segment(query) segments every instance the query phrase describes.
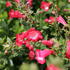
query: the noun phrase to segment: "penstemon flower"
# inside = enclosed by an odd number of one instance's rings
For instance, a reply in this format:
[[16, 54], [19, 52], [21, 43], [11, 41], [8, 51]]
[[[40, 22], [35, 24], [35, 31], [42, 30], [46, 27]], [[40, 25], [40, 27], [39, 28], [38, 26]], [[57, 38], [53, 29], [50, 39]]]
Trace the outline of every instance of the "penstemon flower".
[[27, 37], [26, 38], [31, 41], [35, 42], [41, 39], [43, 39], [43, 37], [40, 31], [39, 31], [34, 28], [32, 28], [28, 30], [27, 33]]
[[44, 49], [44, 50], [37, 49], [36, 51], [36, 55], [35, 59], [36, 59], [38, 63], [43, 64], [46, 62], [45, 58], [50, 55], [53, 54], [53, 51], [48, 49]]
[[51, 3], [49, 2], [42, 1], [41, 4], [40, 8], [46, 11], [48, 11], [51, 5]]
[[51, 16], [50, 15], [49, 19], [45, 19], [44, 21], [49, 23], [50, 24], [54, 23], [55, 22], [55, 18]]
[[6, 3], [6, 7], [8, 7], [12, 6], [11, 2], [7, 1]]
[[67, 24], [63, 17], [61, 16], [60, 16], [56, 18], [56, 22], [57, 21], [62, 24], [65, 25]]
[[9, 18], [24, 18], [27, 17], [23, 14], [19, 12], [21, 11], [16, 10], [16, 11], [12, 9], [11, 9], [8, 14], [9, 16]]
[[28, 55], [29, 55], [29, 59], [32, 60], [33, 60], [35, 55], [34, 51], [30, 51]]
[[27, 43], [25, 44], [26, 48], [27, 48], [31, 51], [32, 50], [33, 51], [34, 50], [33, 45], [29, 44], [31, 43]]
[[66, 53], [66, 56], [69, 60], [70, 58], [70, 40], [67, 41]]
[[[16, 45], [18, 46], [22, 46], [23, 44], [27, 46], [26, 47], [29, 49], [32, 49], [32, 47], [29, 42], [30, 41], [36, 42], [42, 39], [43, 39], [43, 37], [40, 31], [39, 31], [34, 28], [31, 28], [25, 32], [20, 33], [22, 34], [17, 34], [16, 37]], [[25, 39], [27, 40], [24, 40]]]
[[46, 45], [47, 46], [50, 48], [53, 46], [54, 42], [51, 40], [42, 40], [42, 44]]
[[27, 0], [27, 5], [31, 7], [32, 7], [33, 3], [33, 0]]

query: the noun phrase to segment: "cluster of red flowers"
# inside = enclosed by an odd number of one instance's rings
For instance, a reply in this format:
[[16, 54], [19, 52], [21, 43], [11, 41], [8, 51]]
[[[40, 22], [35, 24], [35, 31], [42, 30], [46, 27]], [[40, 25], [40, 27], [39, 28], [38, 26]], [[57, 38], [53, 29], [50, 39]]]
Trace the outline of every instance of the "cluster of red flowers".
[[[23, 14], [19, 12], [21, 11], [16, 10], [15, 12], [13, 9], [9, 11], [9, 17], [12, 18], [24, 18], [27, 17]], [[49, 12], [50, 7], [52, 4], [53, 3], [42, 1], [41, 4], [40, 8], [47, 12], [48, 10]], [[55, 17], [50, 16], [49, 19], [47, 17], [44, 21], [49, 23], [50, 24], [51, 24], [55, 22]], [[58, 16], [56, 19], [56, 21], [63, 24], [64, 25], [68, 24], [66, 23], [62, 16]], [[32, 2], [34, 1], [30, 0], [27, 0], [27, 4], [31, 7], [32, 7]], [[12, 6], [11, 2], [7, 1], [6, 3], [6, 7], [8, 7]], [[15, 2], [20, 3], [20, 0], [14, 0]]]
[[[59, 16], [55, 18], [55, 17], [50, 16], [49, 19], [47, 17], [44, 21], [49, 23], [50, 24], [54, 23], [56, 20], [59, 24], [60, 23], [64, 25], [68, 24], [66, 22], [60, 14]], [[52, 4], [48, 2], [42, 1], [41, 3], [41, 7], [39, 7], [45, 11], [49, 11], [50, 7]], [[70, 52], [69, 54], [70, 46], [70, 41], [67, 41], [67, 43], [66, 56], [69, 60], [70, 58]], [[49, 41], [49, 44], [48, 41], [44, 41], [46, 40], [42, 41], [42, 42], [44, 45], [48, 45], [50, 48], [52, 45], [54, 43]], [[51, 64], [49, 68], [48, 66], [48, 69], [45, 70], [52, 70], [50, 69], [55, 70], [61, 70], [59, 69], [54, 68], [53, 64], [52, 66]]]
[[[45, 58], [50, 55], [55, 53], [53, 52], [55, 51], [48, 49], [44, 49], [42, 50], [38, 49], [34, 49], [34, 45], [31, 44], [31, 42], [34, 42], [35, 43], [40, 41], [40, 43], [46, 46], [48, 46], [48, 48], [50, 48], [54, 45], [54, 41], [50, 40], [44, 40], [41, 32], [37, 30], [35, 28], [31, 28], [25, 32], [20, 33], [22, 34], [17, 34], [16, 37], [16, 45], [20, 47], [20, 46], [25, 45], [27, 49], [28, 47], [29, 51], [28, 55], [30, 60], [34, 60], [35, 59], [38, 63], [42, 64], [46, 63], [46, 62]], [[50, 17], [45, 19], [44, 21], [49, 23], [50, 24], [54, 23], [56, 20], [58, 23], [62, 23], [64, 25], [68, 24], [66, 22], [60, 14], [59, 16], [55, 18], [56, 17], [50, 16]], [[26, 16], [20, 12], [21, 11], [11, 9], [8, 14], [9, 16], [9, 18], [25, 18]], [[50, 8], [52, 4], [53, 3], [43, 1], [42, 0], [40, 8], [47, 12], [47, 10], [48, 12]], [[70, 46], [70, 41], [67, 41], [66, 56], [69, 60], [70, 58], [70, 52], [69, 54]], [[61, 70], [59, 68], [52, 64], [50, 65], [45, 69], [48, 70]], [[27, 4], [31, 7], [32, 7], [32, 2], [34, 1], [30, 0], [27, 0]], [[12, 6], [11, 2], [7, 1], [6, 3], [6, 7], [8, 7]], [[20, 3], [20, 0], [13, 0], [17, 3]]]
[[35, 59], [39, 62], [37, 63], [44, 64], [46, 62], [45, 58], [50, 55], [54, 53], [55, 52], [49, 49], [39, 50], [41, 49], [36, 49], [36, 51], [34, 51], [34, 49], [33, 45], [30, 44], [31, 40], [33, 42], [39, 42], [37, 41], [42, 40], [41, 43], [49, 47], [49, 48], [52, 47], [52, 46], [54, 42], [50, 40], [43, 40], [42, 41], [43, 37], [40, 31], [39, 31], [34, 28], [32, 28], [28, 30], [25, 32], [20, 33], [22, 34], [17, 34], [16, 37], [16, 45], [19, 46], [25, 45], [27, 49], [28, 48], [30, 50], [29, 55], [29, 57], [31, 60], [34, 59], [35, 56]]
[[[63, 18], [62, 16], [58, 16], [55, 20], [55, 17], [50, 16], [49, 19], [47, 17], [44, 21], [49, 23], [50, 24], [54, 23], [56, 21], [64, 25], [66, 25], [67, 24]], [[48, 10], [49, 12], [50, 7], [52, 4], [53, 3], [42, 1], [41, 4], [40, 8], [47, 12]]]
[[[8, 14], [9, 16], [9, 18], [25, 18], [26, 16], [19, 11], [17, 10], [11, 9]], [[6, 2], [6, 7], [11, 7], [12, 5], [13, 4], [9, 1]], [[20, 0], [14, 0], [14, 2], [19, 3], [20, 3]]]
[[12, 8], [9, 12], [9, 18], [24, 18], [27, 17], [23, 14], [19, 12], [21, 11], [16, 10], [15, 12]]
[[[17, 34], [16, 37], [16, 43], [19, 47], [20, 46], [26, 42], [27, 42], [31, 41], [36, 42], [41, 39], [43, 39], [43, 36], [42, 36], [40, 31], [39, 31], [34, 28], [29, 29], [28, 31], [24, 32], [21, 33], [23, 34]], [[27, 40], [24, 40], [25, 39]]]
[[[30, 60], [35, 60], [33, 59], [37, 60], [38, 63], [42, 64], [46, 63], [46, 62], [45, 58], [50, 55], [55, 53], [53, 52], [55, 51], [48, 49], [44, 49], [42, 50], [38, 49], [34, 50], [34, 46], [30, 44], [30, 42], [34, 42], [35, 43], [39, 41], [40, 39], [41, 43], [42, 44], [43, 44], [49, 47], [50, 49], [53, 45], [55, 43], [51, 40], [43, 40], [43, 37], [40, 31], [39, 31], [34, 28], [32, 28], [28, 30], [25, 32], [20, 33], [22, 34], [17, 34], [16, 37], [16, 45], [19, 46], [25, 45], [27, 49], [28, 47], [29, 51], [28, 55]], [[70, 46], [70, 41], [67, 41], [67, 45], [66, 56], [69, 60], [70, 58], [70, 52], [69, 54]], [[50, 65], [45, 69], [48, 70], [52, 70], [50, 69], [55, 70], [61, 70], [59, 68], [52, 64]]]

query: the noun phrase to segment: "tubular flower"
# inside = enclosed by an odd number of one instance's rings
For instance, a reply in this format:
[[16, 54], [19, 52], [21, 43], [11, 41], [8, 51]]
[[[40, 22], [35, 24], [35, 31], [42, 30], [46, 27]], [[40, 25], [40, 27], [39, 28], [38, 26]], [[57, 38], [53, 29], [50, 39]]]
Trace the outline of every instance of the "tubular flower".
[[8, 7], [12, 6], [11, 2], [7, 1], [6, 3], [6, 7]]
[[29, 49], [32, 48], [32, 47], [29, 42], [31, 41], [36, 42], [41, 39], [43, 39], [43, 37], [40, 31], [39, 31], [34, 28], [32, 28], [28, 30], [25, 32], [20, 33], [22, 34], [17, 34], [16, 37], [16, 45], [19, 46], [24, 45], [22, 44], [27, 45], [25, 46]]
[[41, 39], [43, 39], [41, 32], [37, 30], [34, 29], [36, 28], [32, 28], [28, 30], [27, 33], [27, 37], [26, 38], [31, 41], [35, 42]]
[[36, 55], [35, 59], [39, 62], [37, 63], [44, 64], [46, 62], [45, 57], [46, 57], [52, 54], [53, 52], [51, 50], [47, 49], [42, 50], [38, 49], [36, 51]]
[[28, 41], [23, 39], [27, 36], [25, 32], [20, 33], [22, 34], [16, 34], [16, 45], [18, 46], [22, 46], [22, 45], [27, 43]]
[[25, 15], [21, 13], [19, 12], [21, 11], [16, 10], [15, 12], [12, 8], [9, 12], [9, 18], [25, 18]]
[[47, 46], [50, 48], [53, 46], [54, 42], [51, 40], [42, 40], [42, 44], [46, 45]]
[[56, 22], [57, 21], [62, 24], [65, 25], [67, 24], [65, 20], [64, 20], [62, 16], [60, 16], [56, 18]]
[[34, 50], [33, 45], [31, 45], [28, 43], [25, 44], [26, 48], [28, 48], [30, 50]]
[[68, 42], [67, 40], [67, 45], [66, 52], [66, 56], [69, 60], [70, 58], [70, 39]]
[[22, 46], [23, 42], [23, 36], [19, 34], [17, 34], [16, 37], [16, 45], [18, 46]]
[[43, 1], [42, 0], [40, 8], [46, 11], [48, 11], [51, 5], [51, 3]]
[[33, 0], [27, 0], [27, 5], [31, 7], [32, 7]]
[[29, 55], [29, 59], [32, 60], [34, 59], [34, 55], [35, 55], [34, 51], [30, 51], [28, 55]]

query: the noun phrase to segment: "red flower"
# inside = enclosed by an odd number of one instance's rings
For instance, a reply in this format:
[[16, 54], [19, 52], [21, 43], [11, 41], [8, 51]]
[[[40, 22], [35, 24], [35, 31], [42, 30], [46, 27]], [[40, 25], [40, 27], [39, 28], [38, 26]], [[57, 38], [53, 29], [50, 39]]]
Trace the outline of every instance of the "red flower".
[[43, 38], [40, 31], [36, 30], [34, 29], [36, 28], [32, 28], [28, 30], [27, 33], [28, 34], [26, 38], [31, 41], [35, 42], [41, 39], [43, 39]]
[[67, 40], [67, 45], [66, 52], [66, 56], [69, 60], [70, 58], [70, 39], [68, 42]]
[[27, 0], [27, 5], [31, 7], [32, 7], [33, 0]]
[[11, 2], [7, 1], [6, 3], [6, 7], [8, 7], [12, 6]]
[[[22, 34], [17, 34], [16, 37], [16, 45], [19, 46], [24, 45], [22, 44], [26, 45], [26, 46], [29, 50], [34, 48], [31, 46], [33, 45], [30, 45], [29, 41], [31, 41], [35, 42], [43, 38], [40, 31], [36, 30], [33, 28], [29, 29], [28, 31], [24, 32], [20, 33]], [[25, 40], [24, 41], [24, 39], [25, 39]]]
[[42, 64], [46, 63], [46, 62], [45, 58], [41, 57], [37, 57], [34, 59], [36, 59], [38, 63]]
[[47, 46], [50, 48], [53, 46], [54, 42], [51, 40], [42, 40], [42, 44], [46, 45]]
[[24, 32], [20, 33], [22, 34], [16, 34], [16, 45], [18, 46], [22, 46], [22, 45], [27, 43], [28, 41], [23, 39], [26, 37], [26, 33]]
[[60, 16], [55, 19], [58, 21], [58, 22], [64, 24], [62, 25], [66, 25], [67, 24], [63, 18], [64, 17]]
[[12, 8], [9, 12], [9, 17], [12, 18], [14, 17], [14, 10]]
[[46, 57], [52, 54], [53, 52], [51, 50], [47, 49], [42, 50], [38, 49], [36, 51], [36, 55], [35, 59], [39, 62], [37, 63], [44, 64], [46, 62], [45, 57]]
[[42, 0], [40, 8], [46, 11], [48, 11], [50, 7], [51, 3], [43, 1]]
[[14, 0], [15, 2], [20, 3], [20, 0]]
[[12, 8], [9, 12], [9, 18], [25, 18], [25, 15], [24, 15], [17, 10], [15, 12]]
[[30, 43], [26, 43], [25, 45], [27, 49], [28, 48], [30, 50], [34, 50], [33, 45], [30, 45]]
[[23, 16], [17, 9], [14, 13], [14, 17], [18, 18], [22, 18]]
[[16, 37], [16, 45], [18, 46], [22, 46], [23, 42], [23, 36], [19, 34], [17, 34]]
[[49, 23], [50, 24], [54, 23], [55, 22], [55, 18], [51, 16], [50, 15], [49, 19], [45, 19], [44, 21]]
[[30, 51], [28, 55], [29, 55], [29, 59], [32, 60], [33, 60], [35, 55], [34, 52], [35, 51]]
[[45, 69], [48, 70], [61, 70], [61, 69], [52, 64], [51, 64]]
[[37, 63], [44, 64], [46, 62], [45, 58], [41, 56], [40, 52], [42, 51], [38, 49], [36, 51], [36, 55], [35, 59], [39, 62]]

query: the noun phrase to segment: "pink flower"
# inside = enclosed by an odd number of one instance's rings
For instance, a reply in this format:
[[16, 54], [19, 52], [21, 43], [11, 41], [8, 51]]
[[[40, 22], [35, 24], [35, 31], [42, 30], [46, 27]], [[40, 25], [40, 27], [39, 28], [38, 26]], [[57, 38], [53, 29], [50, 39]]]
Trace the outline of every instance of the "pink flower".
[[33, 60], [35, 55], [34, 51], [30, 51], [28, 55], [29, 55], [29, 59], [32, 60]]
[[31, 41], [35, 42], [41, 39], [43, 39], [41, 32], [35, 29], [36, 28], [32, 28], [28, 30], [27, 33], [28, 34], [26, 38]]
[[20, 3], [20, 0], [14, 0], [15, 2]]
[[40, 52], [42, 51], [38, 49], [36, 51], [36, 57], [35, 58], [38, 62], [38, 63], [42, 64], [46, 63], [46, 62], [45, 58], [41, 56]]
[[6, 7], [8, 7], [12, 6], [11, 2], [7, 1], [6, 3]]
[[17, 10], [15, 12], [12, 8], [9, 12], [9, 18], [25, 18], [25, 15], [24, 15]]
[[30, 43], [26, 43], [25, 45], [27, 49], [28, 48], [30, 50], [34, 50], [33, 45], [30, 45]]
[[51, 3], [43, 1], [42, 0], [40, 8], [46, 11], [48, 11], [51, 5]]
[[53, 46], [54, 42], [51, 40], [42, 40], [42, 44], [46, 45], [47, 46], [50, 48]]
[[33, 0], [27, 0], [27, 5], [31, 7], [32, 7]]
[[39, 62], [37, 63], [44, 64], [46, 62], [45, 57], [46, 57], [52, 54], [53, 52], [51, 50], [47, 49], [42, 50], [38, 49], [36, 51], [36, 55], [35, 59]]
[[61, 70], [61, 69], [57, 67], [53, 64], [51, 64], [45, 69], [48, 70]]
[[54, 23], [55, 22], [55, 18], [51, 16], [50, 15], [49, 19], [45, 19], [44, 21], [49, 23], [50, 24]]
[[37, 57], [34, 59], [36, 59], [38, 63], [42, 64], [46, 63], [46, 62], [45, 58], [41, 57]]
[[70, 2], [70, 0], [67, 1]]
[[56, 22], [57, 20], [58, 22], [64, 24], [62, 25], [66, 25], [67, 24], [65, 20], [64, 20], [62, 16], [60, 16], [56, 18]]
[[69, 60], [70, 58], [70, 40], [68, 40], [67, 43], [66, 54], [66, 56]]

